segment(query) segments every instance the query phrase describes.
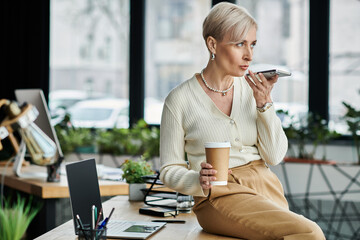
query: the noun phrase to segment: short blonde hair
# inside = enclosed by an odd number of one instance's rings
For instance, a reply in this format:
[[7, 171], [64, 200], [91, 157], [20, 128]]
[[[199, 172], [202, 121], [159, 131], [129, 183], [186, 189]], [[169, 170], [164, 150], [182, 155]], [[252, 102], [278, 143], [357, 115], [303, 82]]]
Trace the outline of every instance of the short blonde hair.
[[255, 27], [257, 30], [257, 24], [255, 20], [246, 9], [237, 5], [230, 3], [226, 2], [222, 2], [215, 5], [211, 10], [208, 15], [205, 19], [203, 23], [203, 37], [206, 43], [208, 37], [210, 36], [214, 37], [218, 41], [222, 41], [226, 33], [230, 32], [230, 42], [235, 43], [244, 38], [251, 27]]

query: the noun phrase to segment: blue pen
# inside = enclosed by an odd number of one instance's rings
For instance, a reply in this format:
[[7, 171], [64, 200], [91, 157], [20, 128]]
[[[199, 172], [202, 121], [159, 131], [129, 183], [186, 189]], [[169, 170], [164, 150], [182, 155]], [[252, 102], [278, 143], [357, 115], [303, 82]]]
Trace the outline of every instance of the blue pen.
[[103, 221], [99, 227], [99, 229], [101, 229], [106, 226], [106, 225], [113, 213], [115, 208], [112, 208], [111, 213], [110, 211], [109, 217], [106, 217], [104, 221]]
[[106, 217], [102, 222], [99, 227], [98, 229], [100, 230], [101, 229], [106, 225], [108, 218]]
[[115, 208], [112, 208], [112, 209], [108, 217], [107, 218], [106, 222], [104, 227], [105, 227], [111, 217], [113, 213]]

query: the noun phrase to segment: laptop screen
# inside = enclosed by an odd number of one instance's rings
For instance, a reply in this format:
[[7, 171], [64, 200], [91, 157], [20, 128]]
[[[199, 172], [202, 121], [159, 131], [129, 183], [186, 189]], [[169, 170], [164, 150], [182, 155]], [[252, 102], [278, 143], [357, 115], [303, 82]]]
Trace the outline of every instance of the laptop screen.
[[91, 212], [92, 205], [95, 205], [99, 212], [102, 207], [99, 186], [96, 168], [96, 164], [95, 159], [90, 159], [67, 164], [66, 167], [67, 176], [69, 189], [71, 205], [74, 224], [76, 234], [77, 234], [76, 227], [77, 225], [75, 219], [77, 214], [80, 216], [81, 220], [84, 225], [91, 224], [92, 217]]

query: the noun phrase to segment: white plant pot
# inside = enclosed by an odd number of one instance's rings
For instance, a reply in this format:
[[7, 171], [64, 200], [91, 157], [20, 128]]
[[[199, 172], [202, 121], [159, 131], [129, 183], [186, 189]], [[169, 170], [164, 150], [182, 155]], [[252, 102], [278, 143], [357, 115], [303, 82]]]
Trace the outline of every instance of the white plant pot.
[[146, 188], [146, 183], [132, 183], [130, 184], [129, 185], [129, 200], [132, 201], [143, 201], [144, 199], [144, 194], [141, 190], [141, 189]]

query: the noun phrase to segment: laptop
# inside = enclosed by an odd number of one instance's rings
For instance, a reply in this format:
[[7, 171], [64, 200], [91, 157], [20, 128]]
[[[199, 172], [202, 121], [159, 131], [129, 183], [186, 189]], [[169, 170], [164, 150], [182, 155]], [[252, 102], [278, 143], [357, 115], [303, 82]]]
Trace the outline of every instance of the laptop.
[[[87, 225], [91, 223], [91, 211], [92, 205], [96, 205], [97, 209], [102, 209], [102, 206], [100, 193], [95, 159], [89, 159], [67, 164], [66, 168], [72, 213], [74, 224], [75, 234], [78, 234], [77, 229], [77, 222], [75, 221], [76, 215], [80, 216], [82, 223]], [[166, 223], [158, 222], [133, 222], [113, 220], [110, 219], [107, 225], [107, 238], [143, 239], [146, 239], [153, 234], [161, 229]]]

